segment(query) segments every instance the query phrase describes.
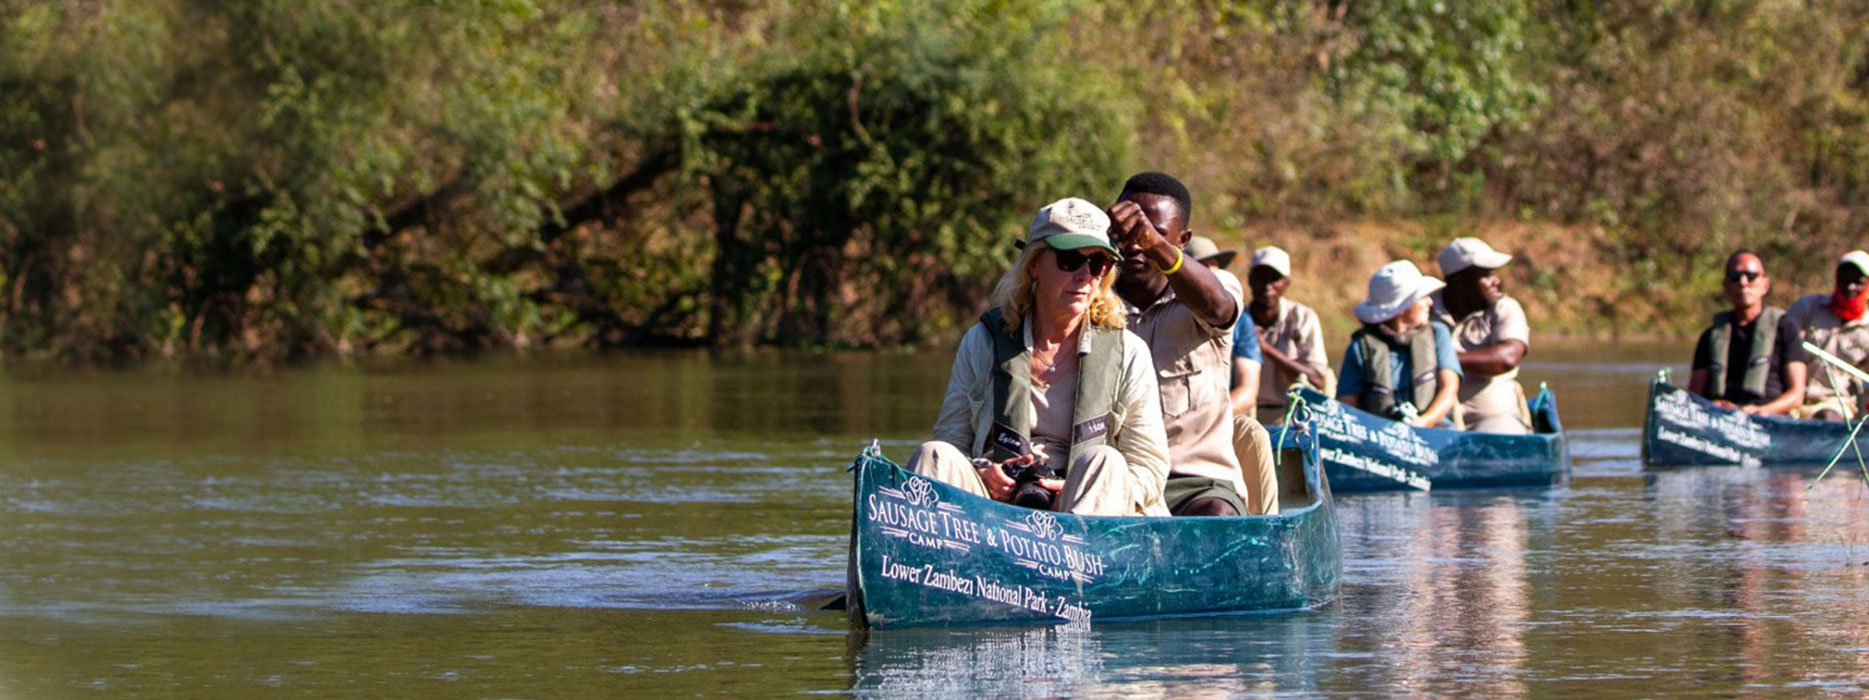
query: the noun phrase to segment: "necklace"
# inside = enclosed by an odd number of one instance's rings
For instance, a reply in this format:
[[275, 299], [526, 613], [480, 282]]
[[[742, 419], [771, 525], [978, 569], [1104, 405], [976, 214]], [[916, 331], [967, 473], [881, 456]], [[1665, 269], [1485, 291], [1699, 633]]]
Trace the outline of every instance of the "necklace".
[[1038, 372], [1035, 376], [1042, 380], [1048, 380], [1052, 374], [1054, 374], [1057, 368], [1055, 363], [1056, 357], [1051, 361], [1047, 361], [1041, 357], [1035, 352], [1033, 355], [1034, 360], [1044, 365], [1043, 369]]
[[1033, 359], [1038, 363], [1044, 368], [1034, 373], [1034, 380], [1042, 383], [1049, 384], [1053, 377], [1059, 370], [1060, 359], [1059, 354], [1063, 352], [1062, 344], [1054, 350], [1052, 360], [1045, 360], [1035, 348], [1032, 354]]

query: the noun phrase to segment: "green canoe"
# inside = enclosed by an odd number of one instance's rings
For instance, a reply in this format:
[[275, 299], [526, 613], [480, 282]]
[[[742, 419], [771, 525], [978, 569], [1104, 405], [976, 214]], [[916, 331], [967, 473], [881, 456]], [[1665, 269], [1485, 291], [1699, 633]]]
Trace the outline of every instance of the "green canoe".
[[857, 458], [847, 608], [855, 620], [872, 629], [1009, 622], [1072, 622], [1229, 613], [1301, 610], [1324, 604], [1336, 597], [1343, 568], [1336, 513], [1313, 447], [1284, 455], [1280, 515], [1194, 518], [1089, 516], [1028, 509], [986, 499], [902, 469], [873, 447]]

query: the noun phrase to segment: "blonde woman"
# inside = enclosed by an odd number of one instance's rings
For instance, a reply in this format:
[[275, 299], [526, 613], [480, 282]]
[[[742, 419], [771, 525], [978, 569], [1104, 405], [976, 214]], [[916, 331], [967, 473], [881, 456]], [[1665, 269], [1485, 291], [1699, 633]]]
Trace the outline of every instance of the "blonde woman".
[[1125, 328], [1126, 313], [1111, 288], [1119, 255], [1109, 239], [1110, 219], [1100, 208], [1080, 198], [1065, 198], [1038, 211], [1018, 261], [996, 287], [993, 307], [963, 336], [931, 442], [924, 443], [909, 460], [909, 469], [995, 500], [1085, 515], [1168, 515], [1160, 500], [1168, 469], [1168, 453], [1155, 374], [1147, 347]]

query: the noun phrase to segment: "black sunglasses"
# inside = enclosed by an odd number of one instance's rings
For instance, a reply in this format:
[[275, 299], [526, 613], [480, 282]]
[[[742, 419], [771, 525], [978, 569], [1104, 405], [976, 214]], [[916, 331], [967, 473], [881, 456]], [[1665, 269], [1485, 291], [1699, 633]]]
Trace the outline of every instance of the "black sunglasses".
[[1090, 265], [1090, 272], [1096, 276], [1101, 276], [1113, 266], [1115, 261], [1106, 256], [1094, 254], [1087, 254], [1074, 250], [1066, 250], [1052, 249], [1054, 256], [1054, 261], [1060, 270], [1066, 272], [1074, 272], [1086, 264]]
[[1725, 276], [1726, 282], [1738, 282], [1742, 280], [1749, 282], [1754, 281], [1763, 276], [1763, 271], [1739, 270], [1728, 270]]

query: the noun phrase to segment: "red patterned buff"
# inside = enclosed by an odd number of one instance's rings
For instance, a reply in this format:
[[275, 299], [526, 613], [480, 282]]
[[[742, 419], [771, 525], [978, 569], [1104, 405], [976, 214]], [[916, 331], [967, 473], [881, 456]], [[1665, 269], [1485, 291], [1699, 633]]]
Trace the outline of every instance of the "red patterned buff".
[[1839, 318], [1846, 322], [1853, 322], [1863, 317], [1866, 309], [1869, 309], [1869, 288], [1854, 297], [1844, 297], [1839, 293], [1833, 292], [1829, 307]]

